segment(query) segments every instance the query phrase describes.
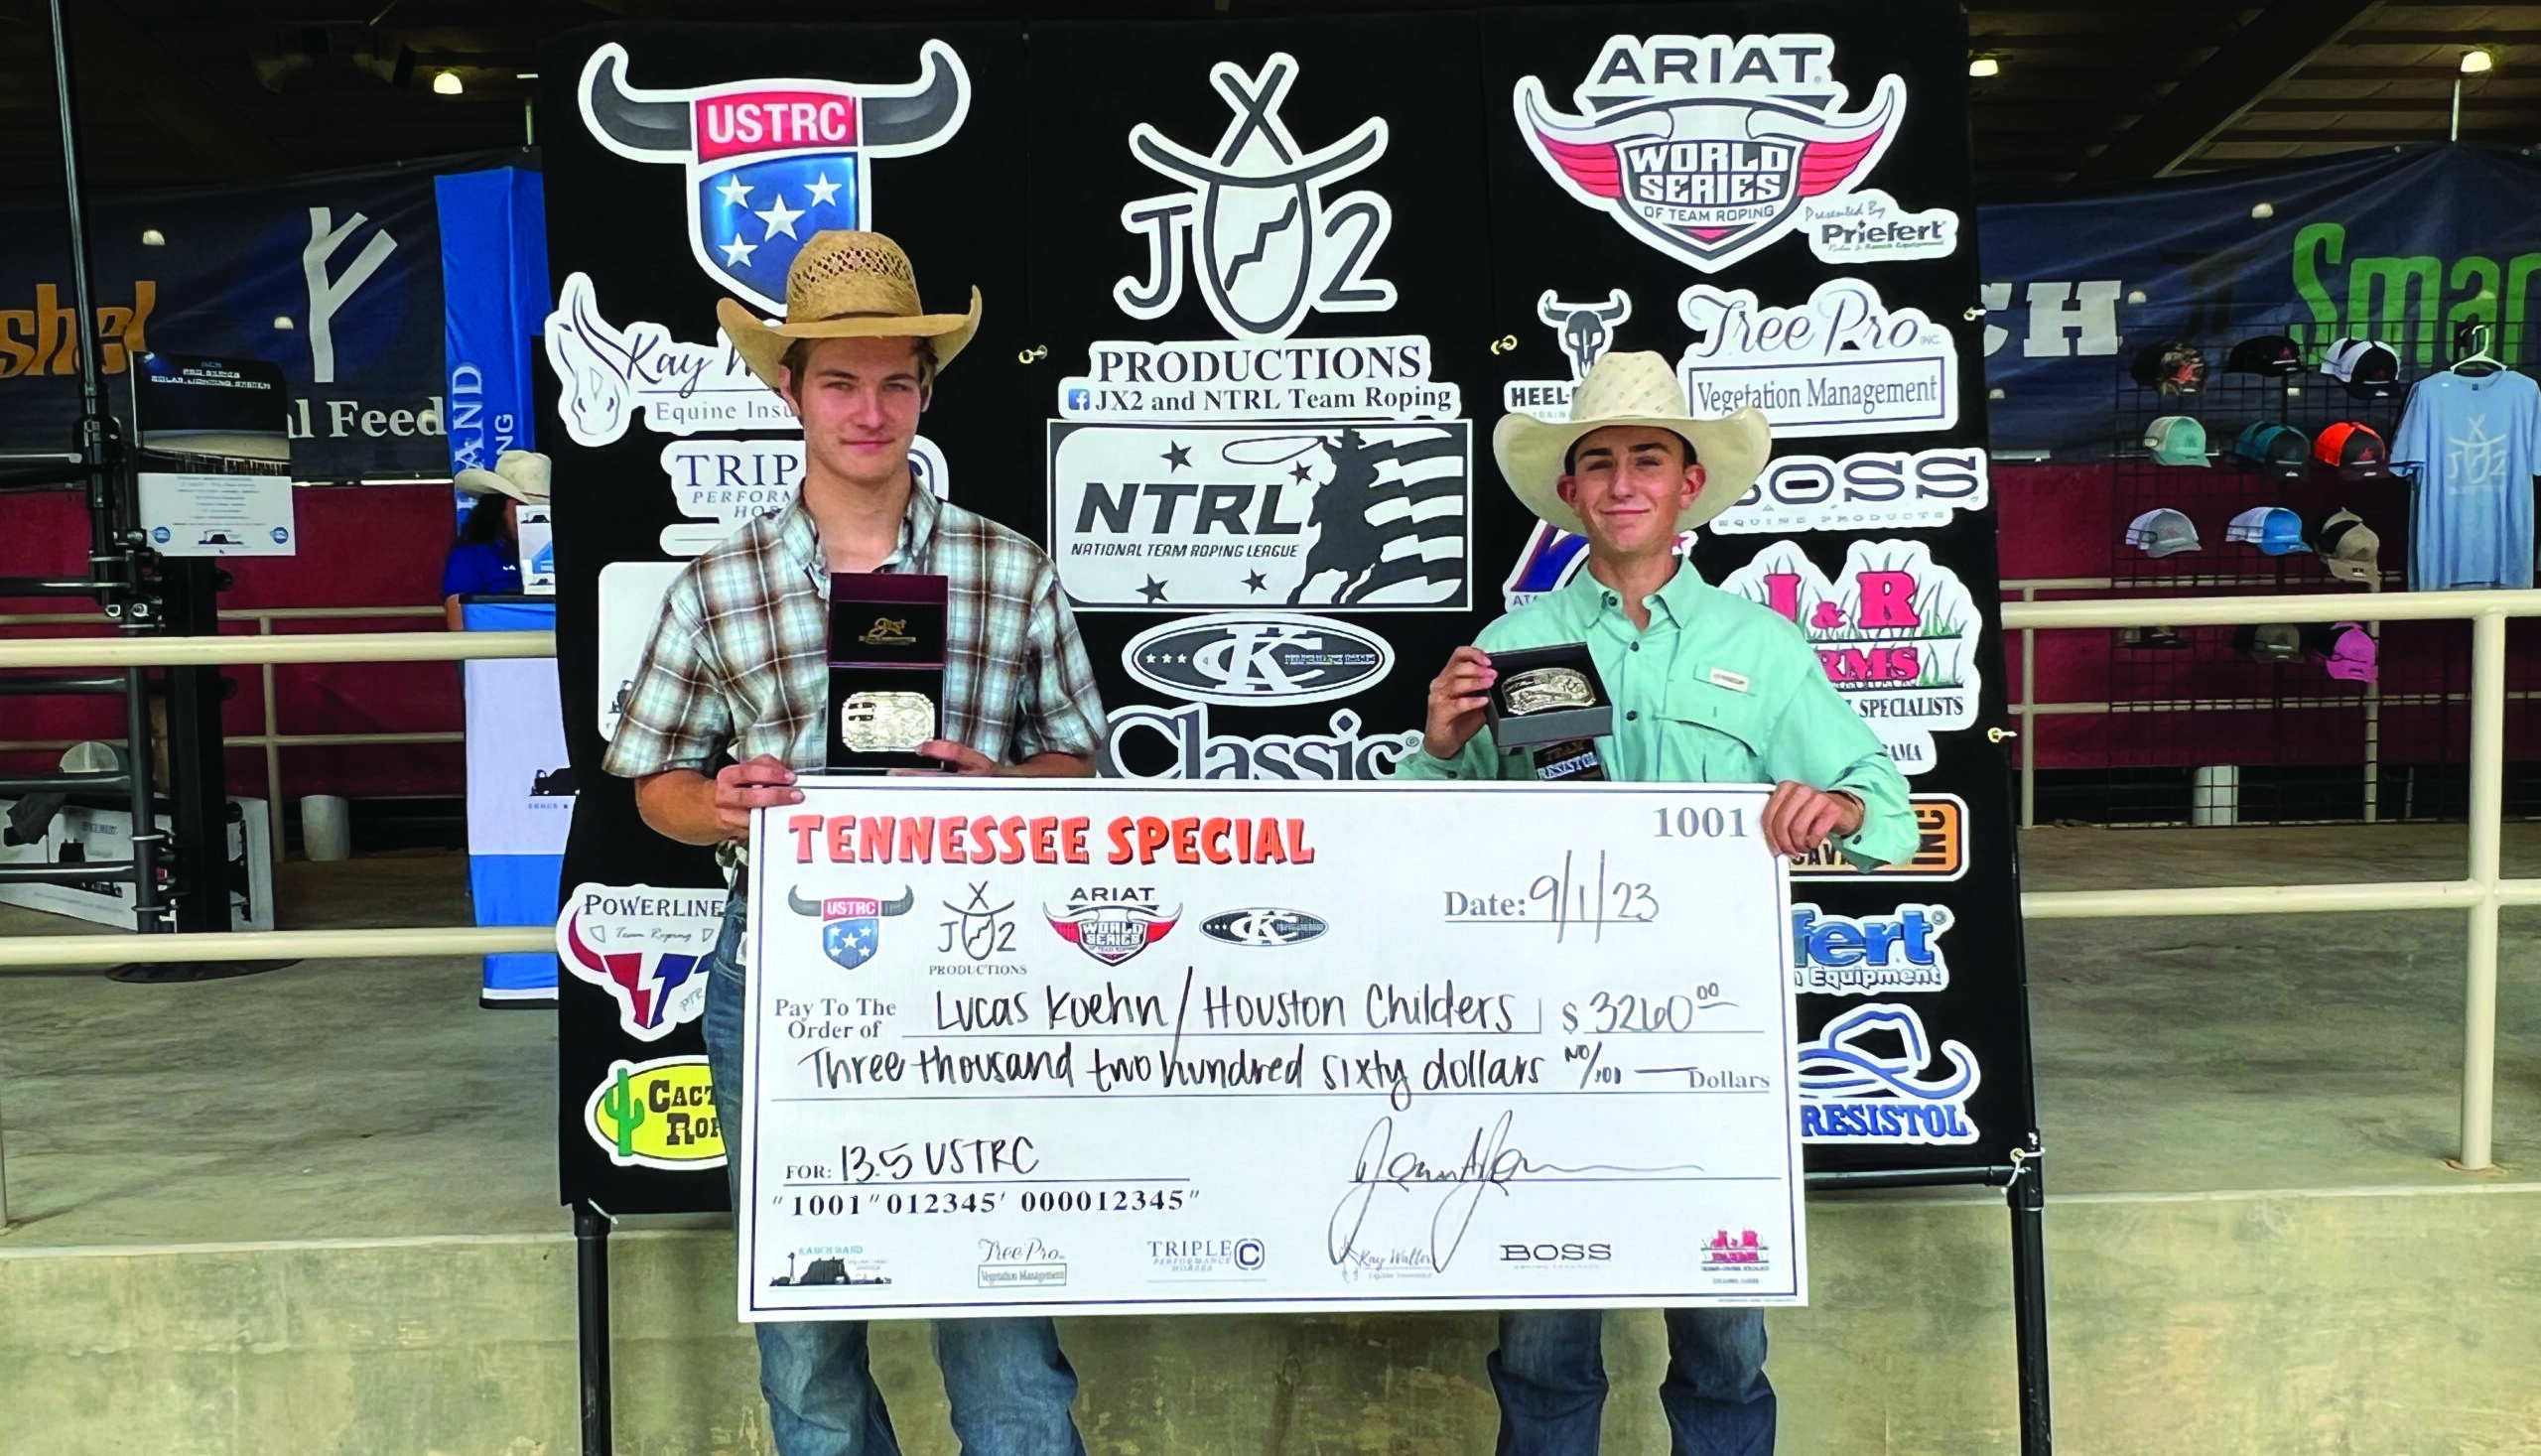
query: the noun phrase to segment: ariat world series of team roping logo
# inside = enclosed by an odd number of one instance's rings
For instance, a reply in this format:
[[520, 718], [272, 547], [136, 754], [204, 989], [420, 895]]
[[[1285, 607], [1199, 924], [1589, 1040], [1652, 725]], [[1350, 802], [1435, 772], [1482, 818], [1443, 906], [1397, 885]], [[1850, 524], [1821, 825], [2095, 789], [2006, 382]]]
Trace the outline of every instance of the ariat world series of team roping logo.
[[685, 165], [692, 252], [708, 274], [768, 311], [782, 309], [787, 273], [801, 245], [819, 230], [866, 228], [870, 216], [869, 160], [925, 152], [945, 142], [966, 119], [970, 96], [968, 74], [954, 50], [938, 40], [922, 47], [923, 70], [917, 81], [896, 85], [850, 85], [823, 79], [761, 79], [669, 90], [637, 90], [626, 84], [627, 52], [615, 42], [599, 48], [585, 66], [579, 89], [582, 115], [593, 135], [610, 150], [631, 160]]
[[1179, 921], [1180, 907], [1168, 912], [1159, 908], [1152, 888], [1081, 888], [1071, 893], [1064, 910], [1045, 907], [1045, 917], [1054, 933], [1107, 966], [1120, 965], [1165, 937]]
[[1186, 188], [1128, 203], [1121, 214], [1124, 228], [1146, 236], [1149, 254], [1147, 278], [1124, 277], [1113, 294], [1125, 314], [1145, 321], [1171, 312], [1181, 297], [1186, 253], [1207, 306], [1230, 335], [1284, 339], [1308, 313], [1383, 312], [1397, 301], [1393, 284], [1363, 276], [1392, 227], [1390, 205], [1382, 196], [1365, 190], [1327, 199], [1325, 189], [1367, 168], [1385, 153], [1389, 129], [1383, 117], [1371, 117], [1342, 139], [1311, 153], [1302, 150], [1278, 113], [1299, 68], [1291, 55], [1274, 52], [1252, 76], [1230, 62], [1212, 67], [1211, 81], [1236, 114], [1206, 156], [1168, 140], [1150, 124], [1140, 123], [1130, 132], [1130, 149], [1140, 162]]
[[1953, 247], [1957, 218], [1948, 212], [1901, 213], [1884, 195], [1854, 192], [1890, 146], [1904, 113], [1907, 87], [1896, 74], [1880, 79], [1868, 108], [1844, 113], [1847, 88], [1830, 76], [1834, 43], [1821, 34], [1736, 37], [1611, 37], [1590, 74], [1572, 91], [1577, 115], [1550, 110], [1540, 79], [1528, 75], [1515, 87], [1514, 106], [1523, 137], [1544, 167], [1579, 202], [1609, 212], [1634, 234], [1704, 272], [1719, 271], [1805, 224], [1821, 258], [1943, 256]]
[[855, 970], [870, 960], [877, 950], [881, 919], [906, 914], [914, 905], [914, 894], [905, 887], [901, 896], [887, 901], [869, 898], [831, 896], [816, 900], [805, 899], [798, 890], [788, 889], [788, 905], [797, 913], [822, 920], [822, 949], [827, 957], [845, 969]]

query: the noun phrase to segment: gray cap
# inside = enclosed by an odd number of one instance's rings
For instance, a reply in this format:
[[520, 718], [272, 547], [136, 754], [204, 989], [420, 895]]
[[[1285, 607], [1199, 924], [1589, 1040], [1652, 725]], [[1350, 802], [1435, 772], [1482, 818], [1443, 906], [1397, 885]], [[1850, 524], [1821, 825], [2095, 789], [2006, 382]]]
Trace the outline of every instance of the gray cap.
[[2199, 550], [2200, 543], [2194, 523], [2182, 512], [2169, 508], [2159, 508], [2140, 515], [2129, 526], [2126, 541], [2154, 558]]

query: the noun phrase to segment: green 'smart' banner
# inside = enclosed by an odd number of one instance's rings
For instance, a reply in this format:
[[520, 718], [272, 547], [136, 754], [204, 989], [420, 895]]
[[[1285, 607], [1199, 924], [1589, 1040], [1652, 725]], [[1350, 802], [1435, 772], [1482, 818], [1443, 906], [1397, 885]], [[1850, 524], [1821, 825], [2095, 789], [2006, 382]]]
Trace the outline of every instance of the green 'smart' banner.
[[2368, 150], [2276, 168], [2250, 169], [2049, 200], [1991, 205], [1981, 210], [1985, 376], [1994, 449], [2104, 457], [2111, 446], [2111, 399], [2136, 349], [2174, 336], [2198, 344], [2219, 371], [2233, 342], [2258, 333], [2285, 333], [2303, 348], [2307, 370], [2340, 335], [2380, 338], [2399, 350], [2406, 380], [2448, 363], [2459, 325], [2494, 325], [2494, 352], [2509, 365], [2530, 369], [2541, 268], [2541, 160], [2514, 148], [2474, 143]]

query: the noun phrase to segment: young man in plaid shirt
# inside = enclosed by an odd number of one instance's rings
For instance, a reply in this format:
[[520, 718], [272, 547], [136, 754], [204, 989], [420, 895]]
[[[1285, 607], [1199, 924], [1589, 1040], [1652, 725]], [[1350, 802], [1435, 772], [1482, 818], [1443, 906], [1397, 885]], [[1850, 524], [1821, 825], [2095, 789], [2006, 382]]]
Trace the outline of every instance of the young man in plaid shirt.
[[[968, 315], [923, 315], [906, 255], [878, 233], [832, 231], [809, 238], [789, 271], [786, 324], [770, 327], [729, 299], [718, 310], [736, 350], [794, 409], [804, 427], [806, 465], [800, 497], [779, 514], [752, 522], [699, 558], [675, 580], [603, 763], [607, 772], [635, 779], [637, 809], [651, 828], [682, 843], [718, 846], [730, 860], [755, 810], [801, 802], [794, 773], [821, 765], [827, 709], [826, 596], [831, 572], [939, 574], [949, 579], [942, 736], [918, 749], [961, 773], [1089, 776], [1106, 723], [1086, 654], [1047, 555], [1024, 537], [913, 487], [907, 456], [936, 373], [977, 331], [981, 303], [975, 289]], [[938, 1321], [933, 1339], [963, 1450], [976, 1456], [1082, 1456], [1069, 1408], [1077, 1385], [1048, 1318]], [[775, 1444], [783, 1456], [894, 1456], [898, 1449], [884, 1403], [870, 1377], [863, 1322], [756, 1324]], [[736, 882], [711, 970], [703, 1026], [722, 1125], [741, 1126], [744, 969], [738, 962], [745, 898]]]

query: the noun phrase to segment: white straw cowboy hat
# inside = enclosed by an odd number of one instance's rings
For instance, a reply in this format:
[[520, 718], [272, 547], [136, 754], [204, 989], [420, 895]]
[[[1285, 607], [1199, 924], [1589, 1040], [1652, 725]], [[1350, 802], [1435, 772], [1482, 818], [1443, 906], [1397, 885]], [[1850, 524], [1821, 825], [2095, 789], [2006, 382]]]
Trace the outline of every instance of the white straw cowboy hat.
[[1762, 471], [1771, 452], [1769, 425], [1763, 413], [1748, 407], [1716, 420], [1690, 419], [1681, 387], [1667, 360], [1657, 352], [1611, 352], [1599, 358], [1575, 386], [1568, 422], [1554, 423], [1517, 412], [1503, 417], [1494, 430], [1492, 444], [1498, 467], [1515, 493], [1538, 517], [1565, 531], [1585, 535], [1579, 516], [1558, 497], [1557, 482], [1565, 472], [1565, 455], [1580, 438], [1608, 426], [1649, 426], [1671, 431], [1687, 441], [1705, 471], [1704, 488], [1678, 520], [1678, 530], [1690, 529], [1714, 517], [1742, 496]]
[[933, 339], [937, 366], [945, 366], [970, 340], [979, 327], [983, 302], [975, 286], [967, 315], [922, 313], [912, 266], [901, 248], [886, 236], [869, 231], [829, 230], [815, 233], [800, 250], [788, 271], [785, 323], [770, 326], [737, 301], [727, 299], [718, 304], [718, 316], [735, 347], [761, 381], [776, 389], [778, 364], [793, 341], [801, 338], [917, 336]]
[[478, 497], [501, 494], [528, 505], [541, 506], [550, 504], [551, 462], [546, 455], [534, 452], [514, 450], [501, 453], [491, 470], [478, 467], [468, 467], [458, 471], [454, 482], [462, 492]]

